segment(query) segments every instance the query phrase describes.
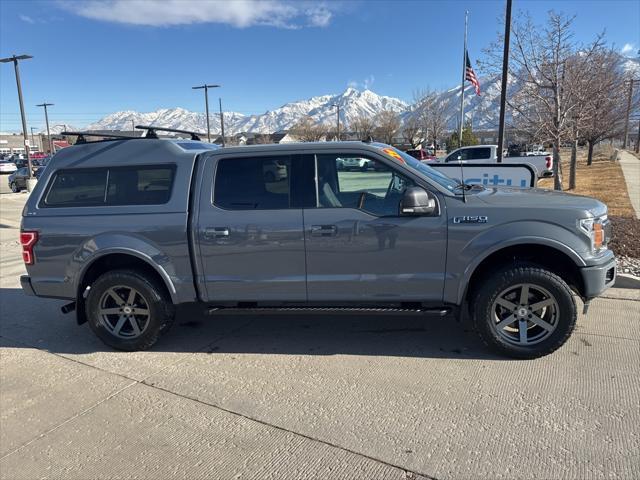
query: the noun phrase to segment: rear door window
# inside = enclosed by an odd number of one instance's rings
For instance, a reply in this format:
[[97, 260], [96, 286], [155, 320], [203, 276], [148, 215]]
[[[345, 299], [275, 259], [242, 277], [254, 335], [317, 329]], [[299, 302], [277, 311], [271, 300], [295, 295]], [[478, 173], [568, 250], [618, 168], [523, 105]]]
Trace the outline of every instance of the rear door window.
[[469, 154], [469, 160], [485, 160], [490, 159], [491, 155], [491, 147], [483, 147], [481, 148], [474, 148], [468, 150]]
[[291, 204], [290, 194], [291, 190], [291, 160], [289, 156], [275, 156], [271, 157], [223, 158], [218, 163], [215, 176], [214, 193], [214, 204], [222, 208], [232, 210], [251, 210], [284, 209], [290, 208]]

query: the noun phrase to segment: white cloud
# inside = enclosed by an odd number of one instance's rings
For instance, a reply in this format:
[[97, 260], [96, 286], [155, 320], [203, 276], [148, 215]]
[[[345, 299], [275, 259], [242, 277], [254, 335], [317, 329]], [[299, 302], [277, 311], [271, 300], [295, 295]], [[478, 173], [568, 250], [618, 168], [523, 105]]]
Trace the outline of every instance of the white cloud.
[[21, 14], [18, 15], [18, 16], [21, 21], [31, 24], [35, 24], [37, 22], [33, 18], [27, 15]]
[[228, 24], [238, 28], [242, 28], [258, 25], [264, 25], [282, 28], [301, 28], [306, 26], [323, 27], [328, 25], [333, 15], [334, 5], [315, 2], [284, 0], [122, 0], [59, 0], [59, 5], [69, 12], [91, 19], [127, 24], [153, 26], [166, 26], [203, 23], [215, 23]]
[[350, 80], [347, 85], [349, 87], [353, 88], [366, 90], [371, 88], [373, 85], [375, 81], [375, 79], [374, 75], [370, 75], [367, 77], [362, 81]]
[[636, 52], [636, 48], [634, 44], [630, 43], [626, 43], [619, 52], [623, 55], [635, 54], [634, 53]]

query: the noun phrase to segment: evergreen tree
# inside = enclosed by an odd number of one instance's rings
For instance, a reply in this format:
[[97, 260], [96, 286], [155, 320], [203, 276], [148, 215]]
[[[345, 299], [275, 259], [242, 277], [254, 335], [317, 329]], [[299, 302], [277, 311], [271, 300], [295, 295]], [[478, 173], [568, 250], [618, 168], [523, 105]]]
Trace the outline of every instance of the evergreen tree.
[[[473, 134], [472, 126], [470, 122], [465, 125], [462, 134], [462, 147], [467, 146], [478, 145], [479, 141], [477, 137]], [[447, 147], [448, 153], [460, 147], [458, 140], [458, 132], [456, 131], [451, 134], [447, 143]]]

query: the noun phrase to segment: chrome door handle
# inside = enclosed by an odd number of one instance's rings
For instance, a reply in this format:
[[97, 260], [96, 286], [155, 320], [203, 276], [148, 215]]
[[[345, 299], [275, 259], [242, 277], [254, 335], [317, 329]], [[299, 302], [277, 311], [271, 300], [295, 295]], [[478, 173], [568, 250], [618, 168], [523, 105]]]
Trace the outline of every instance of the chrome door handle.
[[207, 239], [226, 237], [230, 236], [230, 232], [228, 227], [209, 227], [204, 229], [204, 237]]
[[336, 225], [311, 225], [311, 235], [316, 236], [333, 236], [337, 235], [338, 229]]

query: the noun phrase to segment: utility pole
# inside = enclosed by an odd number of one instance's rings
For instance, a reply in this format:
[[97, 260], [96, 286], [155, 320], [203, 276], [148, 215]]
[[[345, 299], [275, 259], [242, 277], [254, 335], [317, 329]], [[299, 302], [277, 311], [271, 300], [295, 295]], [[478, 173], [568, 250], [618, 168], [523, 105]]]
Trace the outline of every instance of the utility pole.
[[210, 126], [209, 112], [208, 95], [208, 88], [217, 88], [222, 86], [215, 84], [210, 85], [204, 84], [200, 86], [195, 86], [191, 89], [204, 89], [205, 95], [206, 122], [207, 126], [207, 134], [208, 142], [211, 143]]
[[131, 120], [132, 130], [132, 135], [134, 135], [136, 130], [135, 129], [135, 122], [132, 118]]
[[464, 126], [464, 91], [466, 76], [466, 68], [467, 46], [467, 35], [468, 15], [468, 11], [465, 11], [464, 43], [463, 58], [462, 68], [461, 91], [460, 112], [459, 139], [459, 143], [458, 148], [462, 147], [462, 134]]
[[635, 151], [636, 153], [640, 153], [640, 120], [639, 118], [638, 125], [638, 132], [635, 145]]
[[31, 142], [34, 146], [35, 144], [34, 137], [34, 133], [33, 133], [35, 129], [34, 127], [30, 127], [31, 135]]
[[336, 107], [337, 131], [337, 141], [340, 141], [340, 105], [338, 104], [332, 104], [332, 106]]
[[509, 51], [510, 43], [511, 15], [512, 0], [506, 0], [505, 26], [502, 73], [499, 121], [498, 149], [497, 154], [497, 162], [501, 163], [503, 158], [504, 138], [505, 111], [506, 103], [506, 98], [508, 82]]
[[633, 92], [633, 86], [634, 80], [633, 78], [629, 80], [629, 91], [628, 95], [626, 115], [625, 122], [624, 136], [622, 149], [626, 149], [628, 143], [629, 123], [629, 119], [631, 111], [632, 96]]
[[222, 143], [222, 147], [225, 147], [225, 141], [224, 120], [223, 112], [222, 108], [221, 97], [219, 97], [219, 110], [221, 126]]
[[47, 107], [49, 106], [53, 106], [55, 104], [43, 102], [45, 103], [36, 105], [38, 107], [42, 107], [44, 108], [47, 133], [49, 148], [49, 154], [52, 155], [54, 154], [49, 125], [48, 116], [48, 111]]
[[[34, 58], [29, 55], [22, 55], [16, 56], [15, 54], [11, 57], [0, 59], [0, 63], [4, 63], [13, 62], [17, 87], [20, 108], [24, 143], [28, 166], [28, 179], [32, 179], [32, 168], [31, 157], [29, 151], [28, 137], [24, 107], [18, 63], [19, 60], [24, 60]], [[30, 189], [29, 183], [27, 181], [27, 188]]]

